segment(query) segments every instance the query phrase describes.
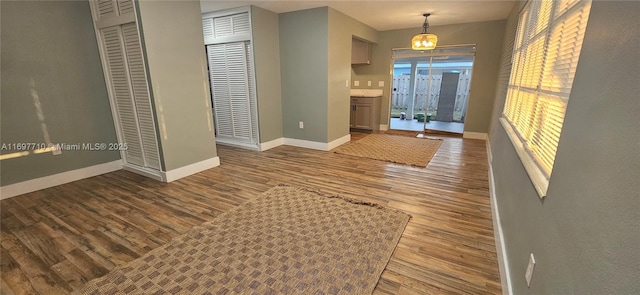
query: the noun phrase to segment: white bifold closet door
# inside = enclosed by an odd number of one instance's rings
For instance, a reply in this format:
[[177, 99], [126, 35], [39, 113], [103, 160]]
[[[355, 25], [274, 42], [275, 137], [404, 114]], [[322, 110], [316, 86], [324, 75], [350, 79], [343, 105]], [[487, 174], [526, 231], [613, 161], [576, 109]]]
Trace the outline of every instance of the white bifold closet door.
[[210, 75], [210, 79], [216, 131], [216, 137], [220, 139], [226, 139], [232, 142], [258, 144], [258, 133], [255, 90], [251, 60], [251, 47], [249, 41], [226, 43], [206, 45]]
[[110, 74], [108, 78], [118, 119], [117, 123], [121, 140], [127, 144], [127, 149], [124, 153], [125, 162], [147, 168], [160, 169], [160, 164], [155, 124], [145, 69], [137, 27], [134, 22], [100, 29], [100, 34], [105, 55], [106, 65]]

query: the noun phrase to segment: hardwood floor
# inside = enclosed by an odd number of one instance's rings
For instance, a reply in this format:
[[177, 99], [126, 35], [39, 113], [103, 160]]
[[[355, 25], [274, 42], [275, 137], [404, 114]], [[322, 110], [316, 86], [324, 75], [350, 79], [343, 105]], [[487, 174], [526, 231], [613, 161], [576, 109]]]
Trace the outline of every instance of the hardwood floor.
[[[78, 289], [87, 281], [105, 274], [114, 267], [135, 259], [195, 226], [206, 221], [280, 183], [285, 183], [372, 202], [404, 211], [413, 215], [373, 294], [427, 294], [450, 293], [499, 294], [501, 290], [492, 228], [487, 171], [488, 167], [485, 141], [444, 137], [440, 149], [426, 168], [419, 168], [320, 151], [284, 146], [261, 152], [219, 145], [218, 151], [222, 166], [167, 184], [158, 182], [126, 171], [119, 171], [0, 201], [1, 233], [0, 262], [1, 279], [0, 290], [2, 294], [65, 294]], [[367, 134], [355, 134], [351, 137], [356, 140]]]

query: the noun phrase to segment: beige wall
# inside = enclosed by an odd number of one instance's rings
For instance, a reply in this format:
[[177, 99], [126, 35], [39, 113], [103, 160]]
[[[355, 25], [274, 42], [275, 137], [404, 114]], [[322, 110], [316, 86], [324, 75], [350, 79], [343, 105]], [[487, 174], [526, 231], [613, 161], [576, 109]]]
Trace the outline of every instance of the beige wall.
[[[505, 20], [438, 26], [430, 27], [429, 32], [439, 35], [438, 45], [477, 44], [477, 48], [474, 65], [467, 114], [465, 120], [465, 131], [487, 133], [489, 126], [495, 94], [495, 90], [505, 25]], [[377, 81], [384, 81], [385, 86], [381, 113], [381, 122], [389, 122], [389, 97], [391, 70], [391, 53], [393, 48], [405, 48], [410, 47], [410, 40], [412, 36], [420, 32], [421, 28], [384, 31], [379, 33], [378, 44], [374, 47], [371, 65], [353, 66], [352, 80], [360, 80], [362, 88], [366, 88], [366, 81], [372, 80], [372, 88], [378, 88]]]
[[256, 87], [259, 123], [260, 141], [262, 143], [277, 139], [283, 137], [282, 118], [281, 82], [280, 67], [278, 14], [255, 6], [251, 6], [252, 39], [254, 51], [254, 63], [256, 75]]
[[139, 8], [154, 103], [160, 135], [160, 140], [165, 167], [167, 171], [212, 158], [217, 155], [216, 151], [211, 111], [209, 86], [207, 72], [199, 1], [139, 1]]
[[[116, 135], [89, 6], [88, 1], [0, 1], [1, 18], [1, 77], [0, 124], [1, 144], [22, 143], [45, 143], [47, 137], [53, 143], [117, 143]], [[51, 152], [3, 160], [0, 164], [0, 185], [7, 185], [118, 160], [121, 155], [116, 151], [65, 151], [60, 155], [54, 156]], [[5, 149], [0, 151], [3, 155], [17, 151]]]

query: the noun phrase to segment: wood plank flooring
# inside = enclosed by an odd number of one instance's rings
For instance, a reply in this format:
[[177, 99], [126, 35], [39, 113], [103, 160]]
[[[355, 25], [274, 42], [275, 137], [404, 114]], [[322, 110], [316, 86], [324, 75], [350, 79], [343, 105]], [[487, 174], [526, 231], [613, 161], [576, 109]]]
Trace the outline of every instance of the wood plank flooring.
[[[114, 267], [135, 259], [195, 226], [202, 223], [280, 183], [302, 186], [325, 192], [377, 203], [409, 213], [412, 217], [373, 294], [449, 294], [453, 293], [500, 294], [501, 290], [492, 227], [489, 196], [485, 141], [443, 137], [443, 144], [426, 169], [331, 153], [287, 146], [261, 152], [218, 145], [221, 166], [168, 184], [159, 182], [125, 171], [119, 171], [0, 201], [0, 252], [0, 294], [66, 294], [78, 289], [87, 281], [105, 274]], [[353, 133], [352, 140], [360, 139], [367, 134]]]

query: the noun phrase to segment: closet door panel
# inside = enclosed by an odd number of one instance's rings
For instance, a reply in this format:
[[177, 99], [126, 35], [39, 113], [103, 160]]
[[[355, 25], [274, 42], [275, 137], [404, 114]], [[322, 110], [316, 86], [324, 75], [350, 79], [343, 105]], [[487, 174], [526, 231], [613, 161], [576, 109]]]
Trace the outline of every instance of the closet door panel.
[[147, 167], [151, 167], [156, 169], [160, 169], [160, 162], [158, 152], [158, 147], [155, 122], [150, 98], [145, 69], [137, 28], [134, 22], [122, 26], [126, 56], [129, 68], [129, 72], [137, 115], [138, 123], [145, 163]]
[[249, 97], [247, 68], [245, 56], [244, 42], [227, 44], [227, 65], [229, 81], [230, 95], [232, 114], [234, 137], [248, 141], [251, 141], [251, 127]]
[[97, 0], [96, 5], [98, 18], [101, 19], [116, 16], [116, 9], [117, 11], [115, 4], [113, 0]]
[[123, 141], [127, 144], [128, 149], [124, 152], [126, 162], [140, 165], [144, 165], [142, 149], [137, 123], [137, 117], [132, 96], [132, 90], [128, 74], [120, 27], [101, 28], [100, 33], [104, 45], [104, 49], [106, 60], [106, 66], [110, 74], [109, 80], [117, 115]]
[[231, 107], [229, 101], [230, 96], [226, 71], [226, 57], [225, 46], [221, 44], [217, 45], [211, 45], [207, 46], [207, 50], [210, 70], [210, 79], [214, 112], [216, 135], [226, 137], [233, 137], [233, 123], [231, 117]]
[[128, 13], [133, 13], [134, 11], [134, 7], [133, 0], [117, 0], [118, 7], [119, 13], [120, 15]]
[[249, 102], [251, 115], [251, 119], [252, 137], [254, 142], [258, 143], [258, 128], [257, 101], [256, 89], [254, 76], [253, 72], [252, 47], [248, 41], [244, 42], [246, 57], [246, 64], [248, 80]]
[[248, 142], [252, 142], [252, 124], [249, 99], [250, 99], [246, 58], [244, 42], [208, 45], [207, 49], [209, 62], [213, 101], [214, 115], [216, 123], [216, 132], [218, 136], [229, 137], [239, 141]]

